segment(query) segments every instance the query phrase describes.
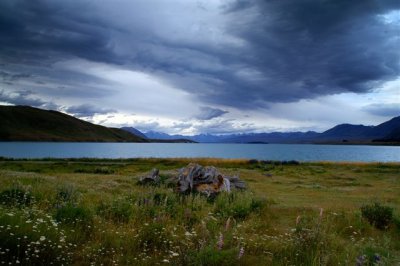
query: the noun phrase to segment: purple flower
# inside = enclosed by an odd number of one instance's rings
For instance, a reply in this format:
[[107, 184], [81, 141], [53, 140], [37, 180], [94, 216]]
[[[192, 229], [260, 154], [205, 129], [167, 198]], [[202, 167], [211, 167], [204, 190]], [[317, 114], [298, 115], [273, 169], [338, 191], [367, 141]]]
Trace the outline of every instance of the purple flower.
[[217, 245], [218, 250], [222, 250], [224, 243], [224, 238], [222, 233], [221, 232], [218, 240]]
[[239, 260], [244, 254], [244, 247], [241, 247], [239, 251], [238, 258]]
[[381, 259], [380, 255], [376, 253], [374, 256], [374, 262], [376, 263], [380, 261]]
[[365, 255], [361, 255], [357, 257], [356, 262], [356, 266], [360, 266], [364, 265], [365, 261], [366, 262], [365, 258], [366, 260], [366, 256]]

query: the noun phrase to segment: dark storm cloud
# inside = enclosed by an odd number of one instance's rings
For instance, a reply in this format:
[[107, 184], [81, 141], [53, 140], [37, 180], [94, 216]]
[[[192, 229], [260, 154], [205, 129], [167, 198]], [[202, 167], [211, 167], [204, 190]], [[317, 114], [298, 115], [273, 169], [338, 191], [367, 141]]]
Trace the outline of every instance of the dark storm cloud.
[[78, 117], [92, 117], [97, 114], [104, 114], [113, 113], [116, 111], [111, 109], [106, 108], [102, 108], [89, 104], [82, 104], [84, 105], [72, 106], [71, 106], [65, 109], [64, 111]]
[[[155, 75], [178, 88], [187, 91], [205, 103], [212, 103], [240, 108], [255, 109], [266, 106], [272, 102], [288, 102], [345, 92], [364, 93], [376, 88], [381, 84], [400, 75], [400, 53], [399, 24], [386, 21], [383, 15], [400, 8], [400, 2], [393, 0], [371, 0], [359, 1], [337, 0], [276, 0], [232, 1], [220, 7], [219, 16], [224, 18], [223, 22], [207, 22], [208, 17], [196, 19], [196, 14], [184, 14], [186, 10], [180, 9], [179, 2], [128, 1], [106, 2], [23, 0], [5, 0], [0, 2], [0, 57], [3, 64], [0, 68], [6, 73], [9, 64], [34, 67], [39, 66], [50, 68], [56, 62], [72, 58], [78, 58], [110, 64], [120, 64], [125, 67]], [[195, 34], [186, 30], [196, 23], [200, 26], [209, 27], [212, 34], [215, 26], [220, 31], [213, 35], [205, 31]], [[75, 75], [65, 76], [48, 73], [62, 85], [66, 81], [73, 79]], [[170, 9], [168, 15], [161, 13], [165, 7]], [[85, 92], [77, 90], [76, 97]], [[177, 17], [182, 20], [171, 24]], [[202, 12], [208, 8], [201, 6]]]
[[0, 79], [4, 82], [10, 82], [25, 78], [29, 78], [32, 76], [29, 74], [21, 73], [15, 74], [4, 71], [0, 71]]
[[388, 117], [400, 116], [400, 104], [398, 103], [390, 103], [386, 104], [372, 104], [365, 107], [364, 110], [371, 114], [379, 116]]
[[194, 118], [201, 120], [210, 120], [214, 118], [219, 117], [229, 112], [227, 111], [216, 108], [206, 107], [201, 107], [200, 109], [200, 113]]
[[10, 104], [19, 105], [26, 105], [36, 107], [42, 107], [47, 103], [34, 95], [34, 93], [28, 90], [24, 91], [16, 91], [12, 93], [8, 93], [3, 90], [0, 90], [0, 102], [5, 102]]
[[247, 41], [249, 53], [243, 57], [243, 61], [260, 76], [259, 82], [243, 79], [239, 79], [234, 87], [238, 92], [238, 97], [231, 99], [239, 104], [243, 101], [242, 92], [247, 91], [254, 104], [259, 99], [274, 102], [282, 102], [293, 101], [303, 98], [312, 98], [320, 95], [344, 92], [366, 92], [377, 87], [382, 82], [398, 77], [400, 73], [400, 54], [398, 48], [400, 44], [398, 37], [400, 33], [398, 24], [392, 25], [385, 23], [384, 19], [378, 16], [400, 8], [400, 1], [348, 1], [332, 0], [328, 1], [304, 0], [292, 1], [254, 1], [255, 6], [250, 9], [246, 6], [244, 10], [236, 9], [231, 16], [238, 16], [242, 14], [251, 14], [250, 19], [244, 21], [238, 20], [231, 25], [230, 32]]
[[78, 3], [37, 0], [18, 0], [14, 1], [8, 0], [0, 2], [0, 32], [2, 33], [0, 37], [1, 51], [3, 57], [7, 62], [45, 65], [49, 62], [53, 62], [60, 58], [71, 56], [77, 56], [90, 59], [99, 60], [111, 60], [110, 54], [107, 48], [107, 32], [98, 17], [92, 17], [88, 11], [89, 6], [83, 2]]

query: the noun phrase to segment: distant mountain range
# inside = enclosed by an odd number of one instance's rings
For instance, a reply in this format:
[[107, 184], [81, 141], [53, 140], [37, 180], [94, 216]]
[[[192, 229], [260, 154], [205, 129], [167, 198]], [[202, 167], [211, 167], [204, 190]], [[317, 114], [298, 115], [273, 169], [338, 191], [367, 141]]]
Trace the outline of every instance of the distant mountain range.
[[322, 133], [318, 133], [313, 131], [303, 132], [283, 132], [261, 133], [238, 134], [222, 135], [201, 134], [192, 136], [176, 135], [169, 135], [165, 133], [150, 131], [143, 134], [148, 138], [161, 139], [189, 139], [197, 142], [206, 143], [320, 143], [345, 144], [368, 143], [372, 144], [385, 143], [396, 143], [400, 142], [400, 116], [399, 116], [376, 126], [371, 126], [344, 124], [338, 125]]
[[[181, 142], [178, 140], [169, 141], [161, 140], [159, 141], [150, 139], [141, 134], [137, 135], [118, 128], [110, 128], [90, 123], [76, 118], [60, 112], [44, 110], [27, 106], [0, 106], [0, 141], [49, 141], [72, 142]], [[187, 140], [182, 142], [189, 142]]]
[[338, 125], [322, 133], [318, 133], [313, 131], [305, 132], [282, 132], [239, 134], [222, 135], [202, 134], [193, 136], [177, 135], [169, 135], [165, 133], [151, 131], [143, 133], [133, 127], [115, 128], [110, 128], [90, 123], [76, 118], [60, 112], [44, 110], [27, 106], [0, 106], [0, 141], [74, 141], [81, 142], [85, 141], [92, 142], [175, 142], [228, 143], [309, 143], [356, 144], [400, 144], [400, 116], [394, 118], [376, 126], [371, 126], [344, 124]]

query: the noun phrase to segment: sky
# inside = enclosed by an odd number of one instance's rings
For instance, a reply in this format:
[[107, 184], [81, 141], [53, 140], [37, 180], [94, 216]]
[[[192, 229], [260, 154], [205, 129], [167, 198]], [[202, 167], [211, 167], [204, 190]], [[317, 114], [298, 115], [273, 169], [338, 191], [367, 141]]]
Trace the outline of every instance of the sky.
[[0, 5], [0, 104], [27, 105], [50, 110], [57, 110], [94, 123], [116, 127], [131, 126], [143, 131], [158, 131], [167, 133], [192, 135], [201, 133], [218, 134], [283, 131], [323, 131], [341, 123], [376, 125], [400, 114], [400, 1], [392, 0], [146, 0], [1, 0]]

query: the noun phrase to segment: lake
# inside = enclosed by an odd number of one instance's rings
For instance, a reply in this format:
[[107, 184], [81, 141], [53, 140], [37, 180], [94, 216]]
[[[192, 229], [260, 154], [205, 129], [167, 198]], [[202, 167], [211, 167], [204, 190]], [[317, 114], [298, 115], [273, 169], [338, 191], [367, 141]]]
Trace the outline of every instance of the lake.
[[234, 158], [241, 158], [265, 160], [287, 160], [310, 161], [343, 161], [366, 162], [400, 162], [400, 146], [339, 145], [286, 144], [210, 144], [198, 143], [194, 144], [180, 143], [67, 143], [45, 142], [0, 142], [0, 156], [15, 158], [44, 158], [48, 157], [59, 158], [80, 158], [84, 157], [95, 158], [134, 158], [143, 157], [147, 158], [151, 157], [162, 158], [195, 157]]

